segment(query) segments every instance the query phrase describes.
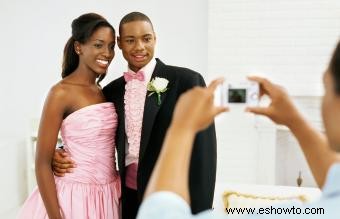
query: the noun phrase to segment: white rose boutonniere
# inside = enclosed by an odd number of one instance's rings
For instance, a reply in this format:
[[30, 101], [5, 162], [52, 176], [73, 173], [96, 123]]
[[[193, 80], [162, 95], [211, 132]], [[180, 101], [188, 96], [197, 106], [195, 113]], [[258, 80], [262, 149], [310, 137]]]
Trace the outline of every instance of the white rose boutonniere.
[[161, 103], [161, 93], [163, 93], [168, 90], [167, 86], [169, 82], [167, 79], [158, 77], [156, 77], [150, 81], [147, 85], [147, 90], [152, 92], [147, 96], [150, 96], [154, 94], [155, 92], [157, 95], [157, 102], [159, 106]]

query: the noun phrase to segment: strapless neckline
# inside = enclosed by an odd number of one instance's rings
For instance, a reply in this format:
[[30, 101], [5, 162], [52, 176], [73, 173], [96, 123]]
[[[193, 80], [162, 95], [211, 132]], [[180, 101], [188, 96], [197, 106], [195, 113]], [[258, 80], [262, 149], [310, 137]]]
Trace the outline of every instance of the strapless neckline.
[[[77, 218], [118, 219], [119, 215], [121, 191], [121, 186], [119, 174], [116, 168], [115, 157], [115, 140], [116, 130], [118, 123], [116, 114], [114, 104], [110, 102], [102, 102], [104, 103], [93, 104], [83, 107], [73, 112], [63, 120], [60, 131], [64, 147], [68, 152], [73, 161], [77, 164], [72, 173], [68, 173], [63, 177], [55, 177], [55, 183], [60, 210], [66, 219]], [[48, 217], [40, 194], [39, 189], [35, 189], [31, 196], [25, 203], [20, 213], [18, 218], [29, 218], [42, 219]]]
[[77, 114], [85, 110], [92, 109], [90, 108], [96, 107], [109, 105], [110, 106], [111, 104], [113, 108], [113, 103], [111, 102], [103, 102], [101, 103], [91, 104], [78, 109], [69, 114], [66, 118], [63, 119], [63, 123], [68, 120], [69, 120], [70, 117], [72, 117]]

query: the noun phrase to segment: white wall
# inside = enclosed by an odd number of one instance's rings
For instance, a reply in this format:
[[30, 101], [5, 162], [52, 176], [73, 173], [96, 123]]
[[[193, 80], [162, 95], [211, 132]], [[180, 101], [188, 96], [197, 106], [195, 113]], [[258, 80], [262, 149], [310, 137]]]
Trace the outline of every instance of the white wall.
[[[87, 12], [96, 12], [106, 17], [117, 29], [120, 18], [127, 13], [133, 11], [141, 11], [147, 14], [153, 22], [157, 37], [157, 56], [167, 63], [174, 65], [185, 66], [204, 73], [207, 71], [207, 1], [199, 1], [192, 0], [182, 1], [178, 0], [170, 1], [147, 0], [141, 1], [115, 1], [105, 0], [101, 1], [81, 0], [70, 1], [66, 0], [55, 1], [37, 0], [28, 1], [12, 0], [2, 0], [0, 4], [1, 49], [0, 58], [2, 82], [0, 89], [0, 98], [1, 102], [0, 113], [0, 170], [1, 174], [0, 187], [0, 218], [9, 218], [7, 213], [18, 206], [25, 198], [25, 142], [28, 136], [31, 125], [31, 118], [39, 118], [43, 100], [49, 88], [60, 79], [61, 65], [63, 47], [71, 33], [70, 25], [72, 20], [81, 14]], [[107, 83], [111, 80], [120, 76], [126, 67], [118, 48], [116, 48], [116, 58], [110, 69], [109, 74], [103, 84]]]
[[[208, 74], [210, 79], [223, 74], [227, 81], [234, 81], [244, 80], [247, 75], [256, 74], [265, 75], [275, 82], [285, 86], [292, 95], [302, 98], [312, 96], [320, 96], [323, 92], [321, 80], [321, 75], [326, 68], [331, 54], [340, 36], [340, 0], [334, 0], [242, 0], [209, 0], [208, 44]], [[284, 152], [293, 154], [295, 150], [298, 156], [290, 157], [292, 161], [289, 165], [289, 170], [280, 172], [286, 180], [285, 175], [290, 174], [289, 179], [289, 185], [293, 185], [292, 178], [297, 176], [297, 170], [292, 168], [294, 165], [303, 166], [304, 162], [295, 162], [297, 158], [303, 159], [302, 153], [296, 150], [297, 145], [293, 145], [286, 148], [276, 148], [276, 142], [280, 142], [279, 146], [284, 147], [284, 142], [294, 143], [290, 139], [278, 140], [276, 127], [264, 119], [245, 114], [239, 109], [220, 117], [217, 123], [218, 153], [218, 182], [255, 183], [275, 184], [288, 181], [276, 178], [276, 170], [283, 170], [288, 167], [277, 163], [277, 153]], [[313, 114], [316, 125], [320, 126], [320, 116]], [[313, 185], [312, 181], [303, 185]]]
[[[327, 63], [332, 49], [340, 34], [340, 1], [336, 0], [251, 0], [207, 0], [203, 1], [189, 0], [158, 1], [154, 0], [134, 1], [130, 0], [120, 1], [62, 0], [58, 1], [34, 0], [30, 1], [2, 0], [0, 4], [1, 49], [0, 60], [2, 83], [0, 87], [0, 171], [2, 175], [0, 182], [0, 218], [9, 218], [7, 213], [18, 206], [24, 198], [25, 190], [25, 141], [29, 134], [31, 123], [30, 119], [39, 117], [43, 99], [50, 86], [60, 79], [62, 52], [63, 47], [70, 34], [70, 23], [74, 18], [83, 13], [92, 11], [103, 14], [116, 28], [121, 17], [131, 11], [138, 10], [147, 13], [153, 21], [157, 36], [157, 54], [165, 63], [188, 67], [203, 73], [206, 78], [212, 78], [218, 75], [223, 75], [230, 79], [239, 79], [250, 73], [262, 73], [289, 88], [293, 95], [320, 95], [322, 91], [320, 80], [321, 74]], [[236, 110], [217, 119], [218, 149], [218, 182], [261, 183], [275, 184], [276, 128], [266, 120], [248, 115]], [[104, 84], [117, 77], [126, 69], [118, 48], [117, 55]]]
[[230, 79], [236, 79], [243, 78], [247, 75], [257, 73], [264, 74], [286, 86], [293, 95], [321, 95], [323, 91], [320, 82], [320, 78], [328, 63], [331, 54], [340, 34], [340, 0], [254, 0], [250, 1], [244, 0], [209, 0], [209, 71], [212, 75], [223, 74]]

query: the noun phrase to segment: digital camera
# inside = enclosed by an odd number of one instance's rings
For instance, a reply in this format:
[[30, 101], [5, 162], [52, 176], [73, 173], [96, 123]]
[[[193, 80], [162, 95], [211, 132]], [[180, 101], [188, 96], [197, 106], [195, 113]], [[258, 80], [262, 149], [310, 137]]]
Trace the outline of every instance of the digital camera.
[[257, 82], [251, 81], [245, 81], [241, 82], [224, 82], [220, 87], [220, 102], [222, 106], [237, 105], [253, 106], [257, 106], [259, 102], [259, 85]]

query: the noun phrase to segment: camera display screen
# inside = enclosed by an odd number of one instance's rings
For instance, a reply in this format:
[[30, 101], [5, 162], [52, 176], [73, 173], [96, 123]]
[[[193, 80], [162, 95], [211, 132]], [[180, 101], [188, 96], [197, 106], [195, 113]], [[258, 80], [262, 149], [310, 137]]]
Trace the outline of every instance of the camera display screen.
[[229, 88], [228, 91], [228, 102], [231, 103], [246, 103], [246, 94], [247, 90], [245, 89], [233, 89]]

